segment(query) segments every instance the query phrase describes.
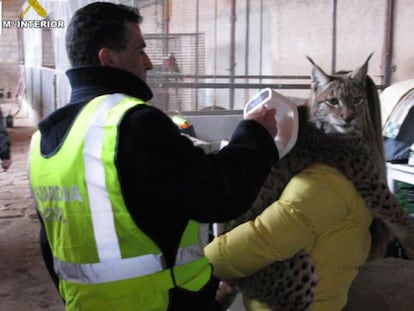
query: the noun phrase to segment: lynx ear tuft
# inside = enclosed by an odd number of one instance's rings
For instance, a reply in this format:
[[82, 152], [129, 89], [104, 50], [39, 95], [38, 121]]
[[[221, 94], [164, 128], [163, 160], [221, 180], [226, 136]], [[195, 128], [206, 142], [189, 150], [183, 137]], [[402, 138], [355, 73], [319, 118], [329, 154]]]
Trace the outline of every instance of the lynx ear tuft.
[[356, 80], [360, 82], [364, 82], [366, 78], [368, 70], [368, 63], [374, 53], [373, 51], [368, 57], [364, 64], [360, 67], [353, 71], [351, 75], [351, 78]]
[[312, 63], [313, 67], [311, 74], [312, 84], [312, 88], [316, 90], [321, 88], [330, 82], [331, 80], [330, 76], [325, 73], [309, 56], [306, 56], [308, 60]]
[[307, 55], [306, 54], [306, 58], [310, 61], [312, 65], [316, 66], [315, 62]]

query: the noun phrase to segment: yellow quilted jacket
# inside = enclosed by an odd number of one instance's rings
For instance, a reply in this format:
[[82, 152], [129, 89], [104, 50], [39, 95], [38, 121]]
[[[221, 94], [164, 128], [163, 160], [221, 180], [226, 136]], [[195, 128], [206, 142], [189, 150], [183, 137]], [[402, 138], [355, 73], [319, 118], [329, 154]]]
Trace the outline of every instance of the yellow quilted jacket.
[[[332, 311], [341, 310], [346, 304], [348, 290], [360, 267], [365, 261], [368, 255], [371, 243], [369, 228], [372, 221], [372, 216], [361, 197], [351, 182], [335, 169], [324, 165], [317, 164], [309, 167], [291, 179], [278, 201], [269, 206], [265, 211], [254, 220], [240, 225], [229, 232], [214, 239], [205, 249], [206, 255], [213, 265], [215, 275], [222, 280], [247, 276], [275, 261], [283, 260], [291, 257], [300, 250], [304, 250], [313, 256], [319, 281], [316, 289], [312, 311]], [[269, 306], [244, 298], [246, 310], [270, 310]]]

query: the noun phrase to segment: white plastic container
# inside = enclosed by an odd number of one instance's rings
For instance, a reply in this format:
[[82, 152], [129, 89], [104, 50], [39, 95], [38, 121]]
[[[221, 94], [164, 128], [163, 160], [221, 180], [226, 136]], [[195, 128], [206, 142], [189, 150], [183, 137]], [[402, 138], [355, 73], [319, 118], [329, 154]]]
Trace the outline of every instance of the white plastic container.
[[275, 142], [279, 152], [279, 158], [283, 157], [290, 152], [296, 143], [298, 135], [299, 122], [297, 104], [273, 90], [269, 88], [266, 88], [251, 98], [245, 106], [244, 109], [244, 118], [250, 113], [260, 108], [264, 105], [269, 108], [276, 108], [276, 113], [275, 118], [277, 122], [278, 132], [275, 138]]

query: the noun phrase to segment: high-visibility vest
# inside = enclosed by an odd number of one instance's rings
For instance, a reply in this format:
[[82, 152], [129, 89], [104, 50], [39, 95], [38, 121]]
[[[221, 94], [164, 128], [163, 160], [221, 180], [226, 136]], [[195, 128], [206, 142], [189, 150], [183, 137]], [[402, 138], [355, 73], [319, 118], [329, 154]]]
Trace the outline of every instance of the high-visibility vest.
[[126, 112], [144, 101], [121, 94], [113, 94], [95, 98], [82, 109], [61, 146], [55, 153], [49, 156], [42, 156], [40, 149], [40, 133], [36, 132], [32, 138], [30, 156], [30, 181], [37, 208], [43, 220], [47, 236], [54, 258], [54, 268], [59, 278], [59, 289], [68, 311], [121, 310], [166, 310], [168, 306], [168, 290], [177, 286], [192, 291], [198, 291], [209, 281], [212, 271], [211, 266], [203, 255], [203, 247], [199, 240], [199, 224], [190, 220], [181, 239], [174, 266], [171, 270], [165, 267], [162, 253], [157, 245], [137, 227], [126, 207], [121, 191], [116, 167], [114, 163], [117, 151], [118, 133], [119, 124]]

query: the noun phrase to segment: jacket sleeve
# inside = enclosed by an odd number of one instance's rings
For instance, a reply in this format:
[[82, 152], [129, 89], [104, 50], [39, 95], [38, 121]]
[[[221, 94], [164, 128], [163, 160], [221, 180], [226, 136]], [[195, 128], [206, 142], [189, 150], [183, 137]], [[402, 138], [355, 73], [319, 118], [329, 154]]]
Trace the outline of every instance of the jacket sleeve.
[[202, 149], [194, 146], [189, 139], [181, 135], [177, 127], [168, 116], [154, 108], [140, 107], [129, 113], [121, 123], [118, 162], [121, 183], [130, 206], [139, 206], [142, 212], [147, 207], [151, 209], [141, 213], [147, 215], [154, 213], [153, 218], [159, 218], [156, 213], [163, 213], [164, 217], [182, 215], [200, 222], [223, 222], [238, 216], [252, 204], [259, 190], [270, 171], [271, 166], [278, 160], [278, 153], [273, 139], [264, 127], [252, 120], [245, 120], [238, 125], [228, 146], [215, 154], [206, 155]]
[[240, 278], [250, 275], [273, 262], [290, 258], [299, 251], [311, 246], [317, 237], [330, 228], [336, 225], [347, 213], [347, 201], [346, 197], [348, 185], [344, 188], [341, 183], [350, 183], [338, 172], [332, 169], [322, 172], [311, 168], [305, 170], [290, 181], [279, 200], [272, 204], [260, 215], [255, 219], [240, 225], [229, 232], [214, 239], [205, 249], [205, 253], [213, 265], [215, 276], [222, 279]]

